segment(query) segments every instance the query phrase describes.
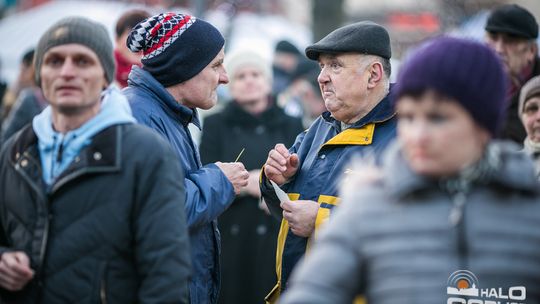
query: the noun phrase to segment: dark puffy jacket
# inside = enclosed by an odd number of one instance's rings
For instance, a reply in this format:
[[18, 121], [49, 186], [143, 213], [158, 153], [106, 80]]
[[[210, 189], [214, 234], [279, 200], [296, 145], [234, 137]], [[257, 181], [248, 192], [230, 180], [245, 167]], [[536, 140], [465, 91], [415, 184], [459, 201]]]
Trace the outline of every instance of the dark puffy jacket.
[[190, 263], [187, 230], [183, 201], [184, 193], [182, 179], [177, 178], [182, 171], [173, 152], [166, 142], [144, 127], [133, 124], [125, 124], [108, 127], [93, 137], [92, 141], [59, 177], [47, 194], [41, 176], [41, 164], [37, 147], [37, 138], [31, 126], [26, 127], [7, 142], [0, 157], [0, 254], [7, 251], [24, 251], [30, 258], [35, 275], [22, 291], [11, 292], [1, 289], [1, 303], [188, 303], [188, 282]]
[[[291, 280], [291, 285], [281, 304], [351, 303], [356, 294], [365, 294], [369, 304], [500, 303], [540, 304], [540, 188], [534, 175], [533, 165], [525, 154], [515, 151], [517, 147], [493, 144], [489, 149], [495, 164], [488, 174], [474, 182], [468, 182], [464, 179], [442, 180], [429, 179], [414, 173], [404, 160], [397, 146], [389, 148], [381, 173], [355, 180], [344, 193], [342, 206], [337, 210], [304, 262], [299, 265]], [[469, 289], [474, 284], [478, 291], [477, 297], [455, 295], [460, 278], [469, 283]], [[509, 288], [517, 286], [526, 287], [525, 295], [518, 290], [513, 293], [515, 299], [508, 299]], [[360, 169], [358, 175], [368, 171]]]

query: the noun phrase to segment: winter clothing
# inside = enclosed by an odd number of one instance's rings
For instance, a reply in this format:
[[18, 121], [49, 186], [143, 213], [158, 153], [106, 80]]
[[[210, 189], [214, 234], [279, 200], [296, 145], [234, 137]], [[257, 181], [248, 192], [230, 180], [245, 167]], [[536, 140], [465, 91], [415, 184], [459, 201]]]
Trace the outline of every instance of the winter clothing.
[[493, 32], [505, 33], [528, 39], [534, 39], [538, 38], [538, 25], [533, 15], [526, 9], [516, 4], [505, 4], [494, 9], [489, 16], [485, 28], [486, 31]]
[[[354, 155], [370, 154], [377, 157], [395, 137], [396, 120], [394, 111], [387, 96], [371, 111], [365, 116], [346, 130], [342, 131], [340, 122], [331, 117], [330, 112], [324, 112], [312, 125], [307, 131], [298, 136], [294, 145], [290, 149], [290, 153], [297, 153], [300, 161], [300, 166], [292, 180], [282, 187], [292, 200], [312, 200], [320, 203], [316, 224], [316, 229], [329, 217], [333, 207], [339, 204], [338, 187], [343, 173], [347, 173], [350, 162]], [[287, 221], [282, 220], [278, 243], [276, 270], [278, 274], [278, 284], [269, 296], [267, 300], [272, 302], [279, 293], [285, 289], [290, 274], [297, 262], [304, 254], [311, 239], [296, 236], [289, 230]], [[282, 219], [282, 211], [279, 200], [263, 173], [261, 184], [262, 194], [272, 213], [278, 218]]]
[[113, 46], [107, 30], [103, 25], [83, 17], [67, 17], [62, 19], [49, 28], [41, 37], [35, 51], [35, 76], [37, 85], [41, 85], [40, 73], [44, 55], [50, 49], [57, 46], [74, 43], [83, 45], [91, 49], [97, 56], [105, 73], [105, 77], [108, 82], [112, 83], [114, 79], [115, 69], [115, 65], [113, 55]]
[[[29, 256], [35, 277], [19, 292], [10, 292], [0, 288], [1, 303], [188, 303], [188, 278], [190, 274], [190, 261], [187, 252], [189, 247], [183, 202], [184, 188], [181, 177], [182, 172], [169, 145], [148, 129], [131, 123], [110, 124], [93, 135], [65, 170], [46, 188], [41, 173], [43, 169], [39, 150], [40, 140], [30, 124], [6, 143], [0, 157], [0, 254], [10, 251], [23, 251]], [[119, 100], [105, 97], [109, 106]]]
[[[275, 275], [274, 266], [277, 234], [279, 229], [279, 223], [272, 217], [258, 207], [258, 198], [247, 195], [238, 196], [233, 203], [219, 218], [219, 224], [222, 240], [222, 274], [223, 282], [220, 294], [220, 303], [229, 303], [242, 304], [261, 303], [265, 296], [275, 283]], [[245, 148], [240, 160], [248, 170], [260, 169], [264, 164], [268, 152], [278, 143], [283, 143], [287, 146], [292, 146], [297, 135], [304, 130], [300, 120], [288, 116], [272, 102], [269, 108], [258, 116], [254, 116], [242, 109], [235, 101], [231, 101], [225, 107], [223, 111], [207, 117], [204, 121], [201, 143], [201, 157], [204, 164], [217, 161], [234, 161], [239, 152]]]
[[171, 86], [191, 79], [207, 66], [217, 55], [224, 46], [224, 39], [220, 32], [212, 25], [201, 19], [188, 15], [172, 13], [163, 13], [148, 18], [133, 28], [127, 40], [128, 48], [134, 52], [143, 51], [142, 63], [144, 69], [150, 73], [153, 77], [165, 87]]
[[2, 126], [2, 132], [0, 140], [1, 142], [5, 142], [10, 137], [25, 126], [27, 124], [31, 122], [35, 115], [39, 114], [48, 104], [43, 95], [42, 91], [38, 88], [29, 88], [22, 90], [13, 108]]
[[[518, 115], [519, 101], [519, 87], [518, 90], [511, 96], [507, 102], [508, 107], [506, 111], [506, 116], [505, 120], [500, 137], [504, 139], [509, 139], [521, 145], [527, 134], [521, 122], [520, 115]], [[534, 61], [533, 69], [531, 75], [524, 79], [524, 83], [533, 77], [540, 75], [540, 57], [536, 57]]]
[[241, 51], [237, 53], [226, 57], [225, 64], [226, 70], [230, 78], [230, 85], [236, 80], [234, 76], [239, 69], [246, 66], [254, 67], [258, 69], [271, 84], [273, 78], [271, 66], [269, 62], [257, 53], [250, 51]]
[[276, 44], [275, 48], [275, 52], [279, 52], [291, 54], [300, 56], [301, 54], [297, 47], [290, 42], [286, 40], [281, 40]]
[[540, 193], [530, 160], [513, 146], [494, 143], [487, 148], [485, 158], [470, 170], [465, 170], [461, 176], [451, 179], [429, 179], [414, 173], [404, 159], [398, 146], [389, 149], [378, 174], [372, 174], [375, 178], [365, 175], [362, 167], [358, 168], [359, 177], [345, 189], [342, 204], [316, 242], [312, 251], [294, 274], [289, 288], [281, 303], [350, 303], [356, 294], [365, 294], [368, 303], [383, 304], [389, 303], [414, 304], [445, 303], [452, 295], [447, 294], [447, 287], [458, 287], [449, 283], [449, 275], [458, 270], [468, 270], [475, 274], [479, 282], [478, 288], [500, 288], [507, 291], [510, 286], [526, 286], [526, 303], [540, 303]]
[[116, 68], [115, 79], [117, 83], [120, 88], [125, 88], [128, 84], [127, 85], [128, 76], [131, 70], [131, 68], [133, 64], [124, 57], [118, 50], [114, 50], [114, 56], [116, 64]]
[[540, 96], [540, 76], [536, 76], [532, 78], [522, 87], [519, 95], [518, 114], [521, 117], [522, 114], [527, 100], [535, 96]]
[[[440, 93], [457, 100], [459, 104], [465, 108], [479, 125], [483, 127], [493, 135], [497, 134], [503, 122], [506, 101], [505, 97], [507, 80], [505, 73], [498, 57], [489, 47], [474, 41], [442, 36], [432, 40], [418, 50], [413, 57], [402, 66], [397, 82], [394, 101], [403, 95], [420, 93], [432, 88]], [[472, 74], [482, 75], [482, 77], [471, 77]], [[444, 52], [444, 56], [439, 55]]]
[[127, 97], [130, 103], [134, 117], [140, 123], [150, 127], [166, 139], [172, 146], [182, 167], [185, 174], [186, 196], [186, 210], [190, 235], [191, 249], [191, 255], [194, 272], [190, 282], [190, 293], [191, 303], [216, 303], [220, 284], [219, 260], [220, 240], [216, 219], [232, 202], [234, 198], [234, 188], [227, 178], [214, 163], [202, 167], [198, 150], [193, 141], [188, 126], [190, 122], [200, 128], [196, 111], [179, 104], [159, 82], [148, 72], [138, 67], [133, 67], [128, 80], [129, 86], [122, 91]]
[[536, 142], [534, 142], [527, 137], [524, 141], [524, 147], [523, 151], [528, 155], [530, 156], [534, 163], [535, 167], [536, 178], [540, 180], [540, 143]]
[[389, 35], [385, 28], [371, 21], [362, 21], [336, 29], [318, 42], [307, 47], [305, 51], [307, 57], [316, 61], [321, 53], [328, 53], [332, 54], [341, 53], [352, 52], [364, 54], [376, 55], [387, 59], [391, 59], [391, 48]]
[[112, 125], [136, 122], [131, 113], [129, 105], [127, 101], [117, 88], [111, 87], [107, 90], [103, 92], [100, 112], [77, 129], [68, 132], [64, 134], [58, 132], [53, 129], [52, 118], [52, 108], [49, 106], [33, 119], [32, 123], [34, 131], [39, 140], [38, 145], [42, 169], [42, 176], [44, 181], [47, 186], [51, 186], [55, 180], [72, 162], [80, 153], [83, 148], [91, 143], [94, 135], [106, 128]]

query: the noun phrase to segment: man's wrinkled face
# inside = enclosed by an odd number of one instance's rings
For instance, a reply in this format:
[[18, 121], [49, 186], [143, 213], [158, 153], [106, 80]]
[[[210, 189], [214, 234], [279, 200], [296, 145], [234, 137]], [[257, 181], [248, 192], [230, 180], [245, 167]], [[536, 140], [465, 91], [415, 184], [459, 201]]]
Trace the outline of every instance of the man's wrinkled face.
[[524, 38], [505, 33], [491, 32], [487, 32], [486, 37], [486, 42], [500, 57], [504, 65], [506, 72], [512, 77], [519, 77], [524, 70], [526, 66], [532, 64], [537, 50], [534, 46], [534, 42], [531, 42]]

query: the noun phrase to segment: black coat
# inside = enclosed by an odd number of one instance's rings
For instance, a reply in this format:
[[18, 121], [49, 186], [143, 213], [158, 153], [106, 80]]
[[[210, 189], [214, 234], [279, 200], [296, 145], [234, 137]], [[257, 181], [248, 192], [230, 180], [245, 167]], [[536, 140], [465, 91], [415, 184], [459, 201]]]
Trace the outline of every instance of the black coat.
[[[269, 292], [275, 283], [276, 276], [275, 269], [275, 254], [279, 222], [259, 209], [257, 198], [245, 195], [236, 198], [231, 207], [219, 217], [219, 227], [222, 234], [222, 287], [220, 293], [220, 303], [242, 304], [263, 303], [265, 295]], [[265, 162], [269, 151], [278, 143], [283, 143], [288, 147], [292, 145], [297, 135], [303, 131], [302, 123], [300, 119], [288, 116], [279, 108], [272, 103], [269, 108], [258, 117], [252, 115], [242, 109], [236, 102], [232, 101], [227, 104], [222, 112], [207, 117], [204, 122], [200, 150], [203, 163], [208, 163], [217, 161], [228, 162], [233, 162], [244, 147], [245, 149], [239, 161], [243, 163], [247, 170], [260, 169]]]
[[183, 201], [184, 193], [183, 179], [178, 177], [182, 172], [174, 153], [167, 143], [142, 125], [125, 124], [108, 127], [93, 137], [92, 141], [57, 179], [47, 193], [41, 175], [41, 165], [36, 136], [30, 125], [26, 127], [7, 142], [0, 156], [0, 254], [7, 251], [23, 251], [29, 256], [35, 276], [21, 292], [9, 292], [0, 288], [1, 303], [187, 303], [190, 262], [187, 228]]
[[[518, 91], [513, 95], [511, 97], [510, 102], [507, 109], [505, 121], [499, 138], [512, 140], [522, 146], [524, 140], [527, 135], [521, 120], [519, 116], [518, 110], [519, 102], [519, 98], [521, 86]], [[540, 57], [535, 57], [533, 71], [530, 77], [527, 81], [531, 78], [540, 75]]]

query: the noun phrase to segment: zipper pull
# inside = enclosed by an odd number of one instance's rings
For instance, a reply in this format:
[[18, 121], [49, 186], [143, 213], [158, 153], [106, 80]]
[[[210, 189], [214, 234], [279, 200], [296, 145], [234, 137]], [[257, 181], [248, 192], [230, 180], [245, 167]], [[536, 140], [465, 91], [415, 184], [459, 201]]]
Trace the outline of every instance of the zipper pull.
[[463, 207], [465, 203], [466, 199], [466, 197], [464, 193], [463, 192], [459, 192], [454, 195], [452, 199], [453, 201], [453, 206], [449, 215], [449, 221], [452, 226], [456, 226], [461, 221], [463, 214]]
[[63, 137], [62, 140], [61, 140], [57, 155], [56, 160], [57, 163], [61, 163], [62, 162], [63, 146], [64, 146], [63, 143]]

